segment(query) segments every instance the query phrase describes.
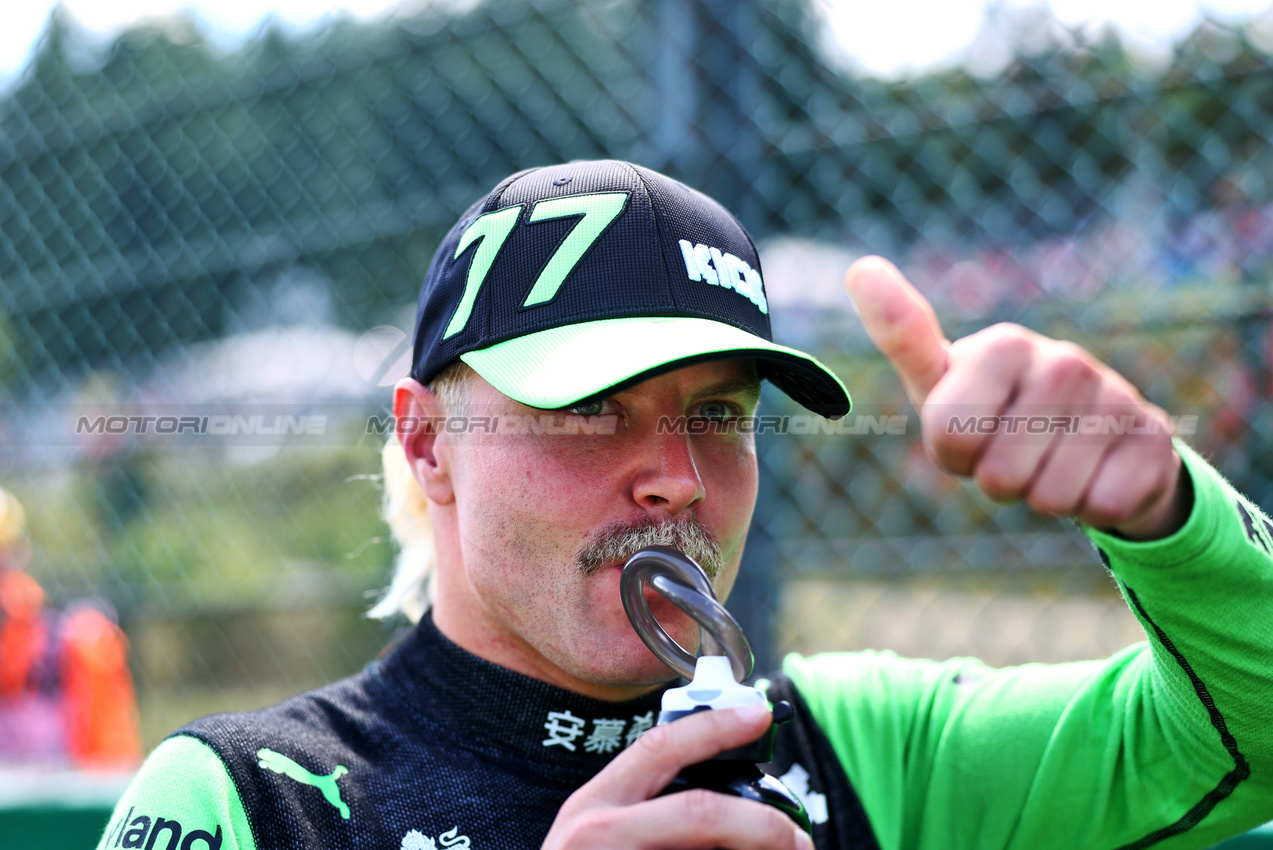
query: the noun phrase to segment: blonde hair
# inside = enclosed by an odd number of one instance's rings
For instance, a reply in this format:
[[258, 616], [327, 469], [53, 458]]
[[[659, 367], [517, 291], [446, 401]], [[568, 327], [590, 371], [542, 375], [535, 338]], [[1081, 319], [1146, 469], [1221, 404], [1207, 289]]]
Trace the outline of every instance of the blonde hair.
[[[388, 525], [398, 551], [393, 578], [369, 613], [369, 617], [381, 619], [401, 615], [417, 623], [433, 603], [432, 577], [436, 561], [436, 553], [427, 497], [415, 479], [401, 445], [395, 437], [387, 442], [382, 452], [383, 484], [382, 517]], [[458, 362], [444, 369], [428, 387], [438, 396], [446, 415], [454, 415], [467, 407], [469, 382], [475, 374], [464, 362]]]

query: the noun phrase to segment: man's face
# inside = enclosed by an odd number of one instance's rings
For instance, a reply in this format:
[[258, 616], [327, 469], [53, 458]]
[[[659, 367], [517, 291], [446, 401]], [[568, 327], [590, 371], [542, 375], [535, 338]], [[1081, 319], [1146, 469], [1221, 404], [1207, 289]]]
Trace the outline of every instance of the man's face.
[[[756, 496], [757, 468], [753, 435], [728, 427], [684, 427], [691, 420], [723, 420], [753, 415], [760, 387], [751, 360], [701, 363], [658, 376], [578, 412], [593, 414], [594, 434], [478, 433], [439, 436], [435, 451], [448, 470], [455, 501], [434, 514], [439, 530], [439, 569], [435, 619], [444, 632], [484, 657], [546, 681], [603, 698], [627, 698], [674, 675], [646, 649], [626, 618], [619, 591], [621, 565], [632, 552], [613, 546], [634, 529], [667, 523], [703, 533], [719, 547], [718, 571], [713, 580], [720, 598], [727, 596], [737, 572]], [[545, 412], [514, 402], [474, 376], [468, 415], [536, 419]], [[698, 626], [650, 590], [651, 609], [674, 639], [690, 650], [698, 644]]]

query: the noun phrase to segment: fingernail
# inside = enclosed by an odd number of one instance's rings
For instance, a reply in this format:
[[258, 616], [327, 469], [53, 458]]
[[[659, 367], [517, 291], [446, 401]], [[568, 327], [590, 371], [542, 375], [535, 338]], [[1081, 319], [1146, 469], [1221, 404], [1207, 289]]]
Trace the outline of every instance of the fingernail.
[[745, 722], [749, 723], [758, 721], [763, 718], [767, 718], [770, 714], [770, 710], [768, 704], [764, 702], [758, 702], [745, 705], [736, 709], [739, 717]]
[[814, 845], [809, 834], [797, 827], [795, 830], [796, 836], [796, 844], [797, 850], [814, 850]]

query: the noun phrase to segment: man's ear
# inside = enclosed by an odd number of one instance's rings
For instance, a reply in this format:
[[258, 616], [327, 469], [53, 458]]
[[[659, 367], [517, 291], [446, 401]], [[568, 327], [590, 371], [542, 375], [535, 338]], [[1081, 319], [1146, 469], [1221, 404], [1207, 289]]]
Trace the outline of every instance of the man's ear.
[[450, 471], [445, 450], [439, 452], [438, 436], [445, 413], [440, 400], [435, 392], [412, 378], [404, 378], [395, 385], [394, 404], [395, 429], [414, 477], [430, 501], [437, 504], [448, 504], [454, 500], [454, 492], [450, 478]]

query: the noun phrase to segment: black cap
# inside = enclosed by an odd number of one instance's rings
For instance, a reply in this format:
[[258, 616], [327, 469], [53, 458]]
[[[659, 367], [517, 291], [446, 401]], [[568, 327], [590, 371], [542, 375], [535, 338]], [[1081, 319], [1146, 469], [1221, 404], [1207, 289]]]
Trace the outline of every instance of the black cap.
[[835, 375], [810, 355], [772, 343], [766, 295], [755, 245], [736, 219], [717, 202], [664, 175], [621, 161], [575, 162], [524, 171], [505, 179], [465, 214], [446, 236], [432, 261], [420, 295], [411, 375], [425, 385], [450, 364], [462, 359], [502, 393], [527, 405], [550, 409], [566, 407], [690, 363], [729, 358], [754, 358], [760, 374], [810, 410], [835, 419], [850, 409], [848, 393]]

